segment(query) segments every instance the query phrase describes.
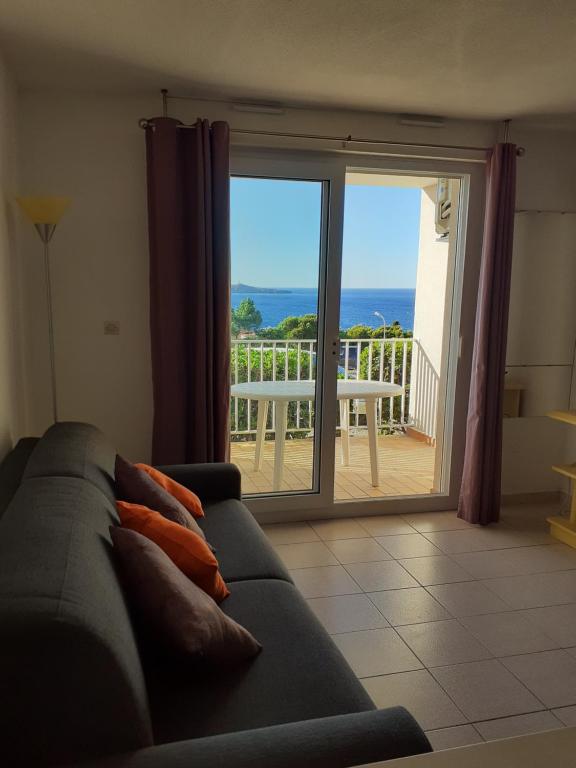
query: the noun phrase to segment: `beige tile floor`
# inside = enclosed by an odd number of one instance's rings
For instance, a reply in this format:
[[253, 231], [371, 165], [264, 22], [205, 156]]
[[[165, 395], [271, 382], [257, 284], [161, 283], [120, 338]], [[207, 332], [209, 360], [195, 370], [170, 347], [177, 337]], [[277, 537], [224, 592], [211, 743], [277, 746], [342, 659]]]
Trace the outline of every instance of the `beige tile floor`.
[[[428, 494], [432, 490], [434, 474], [435, 448], [405, 435], [384, 435], [378, 437], [378, 448], [380, 475], [378, 487], [372, 487], [367, 437], [354, 435], [350, 440], [350, 464], [343, 467], [340, 457], [340, 438], [336, 438], [335, 500], [363, 499], [373, 497]], [[242, 475], [242, 488], [245, 495], [271, 492], [274, 466], [274, 440], [267, 440], [264, 447], [262, 469], [256, 472], [254, 468], [255, 441], [231, 442], [231, 461], [239, 467]], [[310, 489], [312, 480], [313, 439], [286, 440], [282, 491]]]
[[505, 506], [500, 524], [482, 529], [464, 523], [449, 512], [268, 525], [263, 528], [291, 572], [295, 582], [364, 685], [377, 706], [406, 705], [427, 732], [435, 750], [576, 724], [576, 552], [548, 536], [545, 517], [558, 511], [556, 504]]

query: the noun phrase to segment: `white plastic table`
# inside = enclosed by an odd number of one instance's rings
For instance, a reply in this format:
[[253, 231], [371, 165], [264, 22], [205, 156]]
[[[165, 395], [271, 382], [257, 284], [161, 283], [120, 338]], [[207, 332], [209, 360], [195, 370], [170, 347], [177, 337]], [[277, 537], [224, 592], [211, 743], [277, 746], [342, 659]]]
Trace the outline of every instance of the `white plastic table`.
[[[262, 381], [231, 385], [231, 396], [258, 401], [255, 465], [256, 472], [261, 469], [262, 457], [269, 403], [274, 403], [276, 407], [275, 451], [273, 483], [273, 491], [280, 490], [282, 481], [287, 420], [288, 403], [296, 401], [314, 401], [315, 395], [316, 381]], [[366, 417], [367, 421], [372, 485], [378, 487], [379, 479], [377, 441], [376, 400], [385, 397], [394, 397], [403, 394], [402, 386], [391, 383], [357, 380], [337, 380], [337, 396], [340, 406], [342, 464], [349, 465], [349, 401], [355, 399], [360, 399], [366, 401]]]

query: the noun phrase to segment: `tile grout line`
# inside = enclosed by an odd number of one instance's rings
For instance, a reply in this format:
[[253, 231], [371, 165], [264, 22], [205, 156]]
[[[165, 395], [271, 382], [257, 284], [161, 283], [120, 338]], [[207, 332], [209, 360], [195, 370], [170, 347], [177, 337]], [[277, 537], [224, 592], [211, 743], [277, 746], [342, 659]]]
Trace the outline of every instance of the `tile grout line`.
[[[486, 743], [486, 740], [484, 738], [475, 727], [474, 723], [465, 723], [465, 724], [453, 726], [446, 726], [442, 728], [430, 729], [424, 732], [426, 735], [443, 731], [450, 730], [456, 728], [467, 727], [471, 727], [477, 735], [479, 739], [479, 743]], [[456, 747], [448, 747], [444, 749], [458, 748]], [[442, 749], [438, 751], [446, 751]], [[471, 744], [467, 745], [471, 747]]]

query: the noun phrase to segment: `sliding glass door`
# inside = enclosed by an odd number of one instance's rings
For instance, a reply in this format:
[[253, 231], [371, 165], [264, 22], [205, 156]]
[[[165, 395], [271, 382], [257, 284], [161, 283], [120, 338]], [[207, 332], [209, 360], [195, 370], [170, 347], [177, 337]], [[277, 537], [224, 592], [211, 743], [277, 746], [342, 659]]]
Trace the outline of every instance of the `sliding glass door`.
[[243, 150], [233, 155], [231, 187], [232, 307], [230, 437], [231, 459], [241, 469], [243, 493], [257, 516], [267, 520], [329, 515], [451, 508], [455, 503], [460, 478], [471, 346], [482, 207], [482, 165], [450, 161]]

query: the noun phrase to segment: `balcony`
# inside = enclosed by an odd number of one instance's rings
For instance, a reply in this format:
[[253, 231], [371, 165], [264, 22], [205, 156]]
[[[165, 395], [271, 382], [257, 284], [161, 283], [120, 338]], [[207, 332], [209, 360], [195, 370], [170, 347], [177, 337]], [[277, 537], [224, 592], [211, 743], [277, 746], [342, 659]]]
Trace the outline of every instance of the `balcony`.
[[[378, 430], [377, 450], [380, 473], [378, 485], [374, 487], [371, 481], [365, 407], [363, 400], [351, 400], [349, 410], [350, 458], [347, 466], [340, 461], [341, 425], [337, 424], [335, 496], [338, 500], [422, 494], [430, 493], [434, 485], [435, 434], [437, 379], [415, 339], [399, 337], [383, 339], [343, 339], [340, 343], [338, 377], [345, 380], [365, 380], [394, 383], [402, 386], [402, 395], [377, 399], [376, 418]], [[232, 384], [261, 381], [314, 381], [316, 374], [316, 341], [308, 339], [233, 339], [232, 344]], [[231, 460], [239, 466], [243, 477], [243, 491], [248, 494], [269, 493], [273, 487], [274, 447], [276, 415], [274, 406], [268, 413], [261, 466], [258, 470], [255, 465], [257, 418], [257, 402], [233, 397], [231, 401]], [[282, 492], [310, 489], [312, 480], [314, 403], [309, 401], [289, 403]]]

